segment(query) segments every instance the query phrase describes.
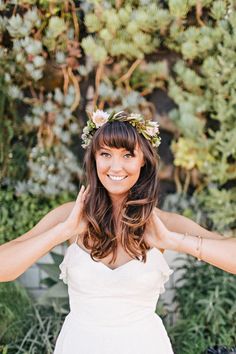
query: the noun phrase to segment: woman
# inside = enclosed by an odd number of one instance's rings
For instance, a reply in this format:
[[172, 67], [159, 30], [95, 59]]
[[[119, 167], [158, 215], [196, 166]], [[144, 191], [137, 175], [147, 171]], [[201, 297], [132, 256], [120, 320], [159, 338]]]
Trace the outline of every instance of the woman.
[[0, 281], [10, 281], [15, 279], [41, 257], [57, 245], [68, 239], [70, 245], [60, 266], [61, 272], [60, 277], [68, 286], [70, 305], [70, 312], [66, 318], [57, 341], [54, 354], [173, 354], [170, 341], [160, 318], [154, 313], [158, 295], [164, 291], [164, 285], [172, 271], [164, 259], [163, 252], [168, 249], [188, 254], [229, 272], [236, 274], [236, 239], [226, 238], [203, 228], [191, 220], [179, 215], [162, 211], [157, 208], [157, 181], [158, 159], [156, 148], [160, 142], [157, 123], [144, 120], [140, 115], [122, 112], [111, 114], [97, 110], [90, 118], [82, 136], [83, 145], [86, 149], [85, 160], [87, 187], [82, 186], [75, 202], [66, 203], [48, 213], [32, 230], [12, 241], [0, 246]]

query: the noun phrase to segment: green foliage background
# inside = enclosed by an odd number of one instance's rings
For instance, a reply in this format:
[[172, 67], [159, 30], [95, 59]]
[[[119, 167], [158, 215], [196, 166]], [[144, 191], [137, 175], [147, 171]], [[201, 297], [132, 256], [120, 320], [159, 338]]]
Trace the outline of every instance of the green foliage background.
[[[81, 130], [86, 120], [86, 110], [93, 110], [95, 106], [108, 111], [125, 109], [159, 121], [162, 133], [168, 133], [171, 137], [171, 148], [174, 163], [162, 163], [160, 171], [160, 182], [174, 183], [176, 192], [166, 197], [165, 204], [169, 209], [189, 216], [206, 226], [225, 234], [235, 234], [236, 220], [236, 146], [235, 103], [236, 81], [236, 9], [233, 1], [214, 0], [122, 0], [50, 1], [22, 0], [16, 1], [0, 2], [0, 149], [3, 223], [0, 230], [0, 243], [5, 242], [28, 230], [53, 207], [75, 197], [79, 185], [84, 179], [82, 164], [83, 151], [80, 147]], [[163, 111], [162, 103], [156, 94], [161, 92], [172, 103]], [[181, 348], [184, 338], [179, 334], [177, 346]]]

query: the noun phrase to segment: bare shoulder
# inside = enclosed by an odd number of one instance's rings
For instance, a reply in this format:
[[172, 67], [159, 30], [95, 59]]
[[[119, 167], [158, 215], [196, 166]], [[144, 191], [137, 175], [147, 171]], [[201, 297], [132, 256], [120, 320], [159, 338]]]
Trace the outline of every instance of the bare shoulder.
[[75, 201], [71, 201], [62, 204], [48, 212], [34, 227], [27, 232], [16, 239], [13, 241], [23, 241], [47, 231], [48, 230], [60, 223], [65, 221], [69, 215], [75, 203]]

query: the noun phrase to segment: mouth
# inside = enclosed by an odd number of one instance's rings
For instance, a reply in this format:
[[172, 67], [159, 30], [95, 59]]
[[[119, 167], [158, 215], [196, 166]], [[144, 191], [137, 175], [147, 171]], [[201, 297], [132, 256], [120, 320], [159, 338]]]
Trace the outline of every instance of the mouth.
[[109, 178], [110, 179], [113, 181], [122, 181], [128, 177], [129, 176], [119, 176], [107, 175]]

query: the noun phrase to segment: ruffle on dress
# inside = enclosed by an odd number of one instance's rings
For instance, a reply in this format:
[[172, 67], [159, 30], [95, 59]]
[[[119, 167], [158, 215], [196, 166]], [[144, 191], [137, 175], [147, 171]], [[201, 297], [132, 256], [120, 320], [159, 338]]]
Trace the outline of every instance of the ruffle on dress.
[[68, 266], [69, 256], [68, 256], [70, 249], [70, 247], [66, 247], [68, 248], [66, 249], [63, 261], [59, 264], [60, 273], [59, 275], [59, 279], [64, 280], [62, 281], [66, 284], [68, 284]]
[[162, 282], [159, 289], [160, 289], [160, 294], [163, 294], [164, 293], [166, 289], [165, 288], [165, 284], [169, 279], [170, 275], [175, 271], [172, 269], [171, 269], [167, 266], [166, 268], [161, 271], [162, 278]]

